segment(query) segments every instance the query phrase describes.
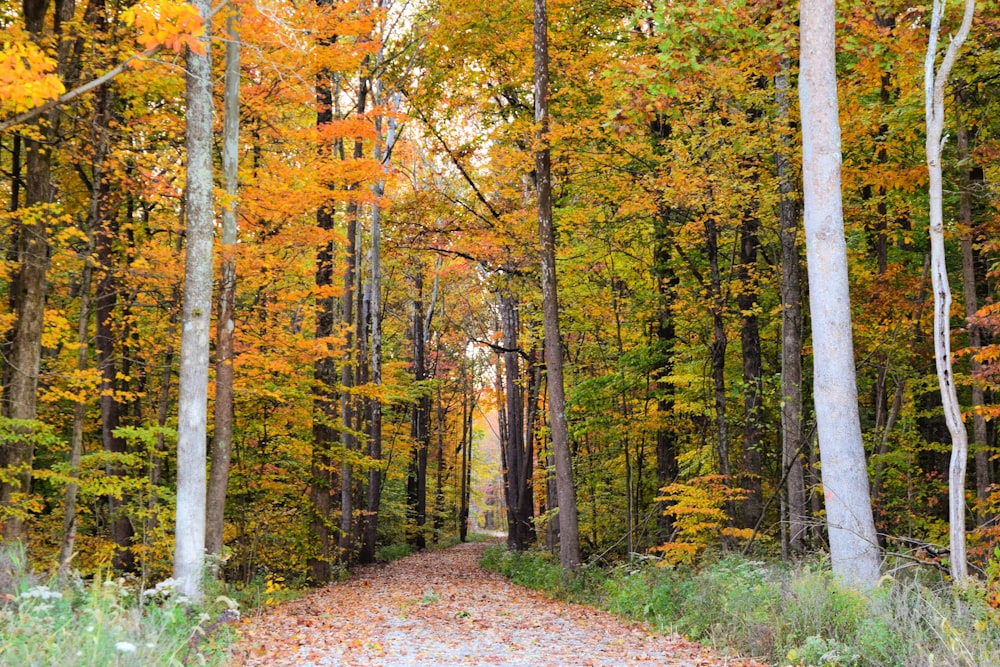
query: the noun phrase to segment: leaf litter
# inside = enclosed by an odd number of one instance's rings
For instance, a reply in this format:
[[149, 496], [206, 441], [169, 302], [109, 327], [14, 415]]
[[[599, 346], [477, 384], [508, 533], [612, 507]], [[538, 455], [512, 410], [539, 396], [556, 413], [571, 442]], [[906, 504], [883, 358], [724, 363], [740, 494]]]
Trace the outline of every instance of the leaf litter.
[[761, 662], [724, 656], [680, 636], [659, 634], [642, 625], [629, 623], [611, 614], [576, 604], [558, 601], [512, 583], [497, 574], [480, 569], [478, 563], [486, 544], [461, 544], [448, 549], [418, 553], [389, 564], [361, 567], [350, 579], [323, 588], [255, 616], [241, 628], [242, 639], [236, 644], [232, 665], [291, 667], [453, 667], [473, 665], [499, 665], [511, 667], [625, 667], [629, 665], [667, 667], [765, 667]]

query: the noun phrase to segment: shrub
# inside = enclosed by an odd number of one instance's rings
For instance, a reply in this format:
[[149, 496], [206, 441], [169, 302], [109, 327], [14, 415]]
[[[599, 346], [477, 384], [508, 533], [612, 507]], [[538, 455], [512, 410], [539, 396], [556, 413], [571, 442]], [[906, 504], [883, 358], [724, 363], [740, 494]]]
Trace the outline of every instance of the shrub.
[[769, 563], [728, 555], [697, 570], [692, 567], [665, 568], [649, 563], [616, 567], [599, 574], [589, 567], [567, 585], [556, 563], [548, 554], [507, 552], [502, 546], [487, 548], [482, 565], [527, 586], [598, 605], [614, 613], [651, 624], [658, 629], [677, 631], [727, 651], [763, 658], [772, 664], [808, 667], [976, 667], [1000, 664], [1000, 614], [992, 606], [995, 581], [960, 589], [940, 580], [931, 584], [914, 577], [897, 580], [886, 576], [881, 587], [867, 596], [840, 586], [823, 560], [791, 567], [783, 563]]
[[207, 595], [205, 606], [194, 606], [172, 593], [171, 586], [162, 584], [143, 595], [123, 580], [97, 576], [90, 583], [73, 576], [62, 582], [53, 579], [40, 585], [38, 576], [31, 572], [16, 550], [0, 549], [0, 575], [4, 588], [0, 595], [0, 664], [26, 667], [56, 665], [71, 667], [116, 665], [127, 666], [202, 664], [212, 665], [225, 663], [231, 638], [230, 623], [240, 617], [235, 602], [223, 595]]
[[414, 553], [413, 547], [406, 543], [398, 543], [385, 546], [377, 550], [375, 558], [379, 562], [386, 563], [401, 559]]

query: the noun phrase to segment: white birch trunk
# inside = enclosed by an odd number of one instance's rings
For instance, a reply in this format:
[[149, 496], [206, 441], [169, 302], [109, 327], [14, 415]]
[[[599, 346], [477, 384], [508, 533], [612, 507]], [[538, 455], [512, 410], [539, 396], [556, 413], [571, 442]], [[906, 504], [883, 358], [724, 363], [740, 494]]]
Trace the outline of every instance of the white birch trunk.
[[950, 570], [955, 583], [962, 584], [968, 577], [965, 526], [965, 480], [968, 455], [968, 436], [958, 401], [951, 358], [950, 331], [951, 292], [947, 270], [944, 242], [942, 170], [941, 159], [943, 143], [944, 89], [960, 48], [970, 31], [974, 10], [974, 0], [966, 0], [962, 24], [950, 43], [939, 68], [935, 70], [938, 37], [946, 0], [934, 0], [924, 77], [926, 136], [926, 158], [929, 176], [929, 233], [931, 245], [931, 271], [934, 296], [934, 342], [936, 366], [945, 418], [952, 440], [952, 450], [949, 475]]
[[[205, 551], [207, 391], [209, 362], [209, 334], [212, 303], [213, 189], [212, 137], [213, 92], [209, 34], [201, 39], [205, 54], [187, 53], [186, 201], [187, 213], [185, 269], [180, 361], [178, 409], [178, 446], [175, 544], [173, 574], [179, 593], [197, 601], [201, 596], [201, 583]], [[192, 0], [202, 16], [210, 26], [211, 7], [208, 0]]]
[[832, 567], [847, 585], [859, 588], [873, 588], [879, 580], [879, 555], [872, 512], [858, 408], [841, 191], [841, 152], [835, 68], [835, 0], [803, 0], [801, 4], [801, 58], [799, 87], [802, 127], [804, 215], [813, 337], [814, 393]]

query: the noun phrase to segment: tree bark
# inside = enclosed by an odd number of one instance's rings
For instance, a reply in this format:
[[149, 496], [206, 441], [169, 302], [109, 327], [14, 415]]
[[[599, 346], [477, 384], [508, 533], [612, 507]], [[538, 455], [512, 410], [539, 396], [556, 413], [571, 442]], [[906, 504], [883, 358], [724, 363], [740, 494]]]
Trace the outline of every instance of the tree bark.
[[[312, 431], [313, 447], [310, 465], [310, 497], [313, 507], [312, 528], [317, 544], [317, 553], [308, 560], [311, 581], [321, 585], [327, 583], [330, 577], [330, 563], [333, 557], [333, 541], [331, 535], [331, 510], [333, 482], [333, 468], [331, 448], [336, 436], [335, 428], [336, 414], [334, 393], [338, 380], [332, 353], [327, 342], [327, 353], [315, 361], [313, 397], [314, 402]], [[335, 245], [331, 239], [317, 252], [315, 285], [321, 292], [328, 292], [333, 284]], [[327, 72], [319, 74], [316, 88], [317, 104], [317, 127], [321, 129], [333, 120], [333, 94]], [[315, 337], [321, 340], [330, 338], [333, 332], [334, 312], [334, 296], [322, 296], [317, 305]], [[316, 214], [317, 226], [329, 235], [336, 228], [332, 204], [328, 202], [319, 207]]]
[[952, 450], [949, 474], [950, 572], [956, 584], [963, 584], [969, 575], [966, 553], [965, 496], [965, 477], [968, 454], [968, 434], [962, 419], [955, 386], [950, 343], [950, 316], [951, 298], [944, 243], [943, 195], [941, 153], [943, 145], [944, 91], [947, 80], [958, 53], [970, 30], [974, 11], [974, 0], [966, 0], [962, 24], [951, 40], [940, 66], [935, 68], [938, 38], [945, 5], [944, 0], [934, 0], [924, 75], [926, 135], [926, 156], [929, 178], [929, 231], [931, 246], [931, 270], [934, 295], [934, 342], [936, 366], [945, 419], [952, 439]]
[[785, 479], [788, 549], [797, 554], [805, 553], [808, 518], [802, 453], [805, 448], [802, 409], [802, 357], [803, 337], [802, 292], [798, 233], [799, 211], [795, 196], [795, 178], [789, 161], [790, 141], [783, 129], [790, 126], [790, 105], [788, 72], [790, 65], [786, 59], [782, 59], [781, 71], [776, 79], [776, 99], [781, 130], [780, 148], [775, 157], [780, 192], [779, 213], [781, 256], [781, 302], [782, 306], [781, 381], [782, 469]]
[[759, 242], [758, 236], [759, 220], [755, 212], [747, 211], [744, 215], [741, 227], [740, 261], [738, 271], [741, 286], [737, 301], [741, 316], [741, 343], [743, 374], [744, 424], [739, 487], [746, 490], [746, 497], [742, 504], [740, 517], [743, 527], [753, 528], [757, 526], [763, 515], [762, 454], [763, 426], [762, 422], [763, 396], [763, 373], [759, 321], [756, 311], [757, 304], [756, 270]]
[[[722, 291], [718, 252], [718, 231], [714, 217], [709, 216], [705, 223], [706, 252], [710, 266], [710, 294], [712, 305], [713, 334], [709, 347], [714, 399], [716, 430], [716, 450], [719, 461], [719, 474], [726, 478], [726, 483], [731, 485], [730, 442], [726, 417], [727, 405], [725, 367], [728, 338], [724, 321], [725, 303]], [[734, 500], [726, 500], [726, 511], [730, 521], [736, 519], [736, 506]]]
[[546, 0], [534, 0], [533, 44], [534, 48], [534, 82], [536, 134], [535, 167], [540, 245], [546, 371], [552, 444], [555, 462], [560, 528], [560, 562], [564, 570], [573, 571], [580, 566], [580, 554], [577, 510], [567, 423], [563, 373], [563, 353], [560, 333], [554, 226], [552, 216], [548, 96], [549, 65]]
[[[194, 600], [200, 600], [205, 540], [207, 396], [209, 357], [209, 339], [213, 270], [212, 253], [214, 225], [212, 140], [213, 136], [213, 95], [210, 34], [208, 29], [200, 41], [205, 54], [188, 51], [186, 80], [187, 218], [184, 290], [179, 378], [177, 488], [174, 566], [173, 572], [180, 593]], [[206, 24], [210, 25], [211, 6], [207, 0], [192, 0]]]
[[841, 157], [835, 62], [835, 2], [831, 0], [802, 0], [800, 16], [800, 71], [799, 88], [802, 130], [804, 211], [813, 336], [814, 372], [814, 394], [833, 571], [851, 586], [866, 589], [875, 587], [879, 578], [879, 556], [870, 498], [858, 408], [841, 191]]
[[411, 541], [418, 549], [426, 548], [426, 538], [424, 528], [426, 521], [426, 474], [429, 439], [429, 424], [430, 400], [423, 383], [426, 378], [426, 364], [425, 357], [426, 349], [423, 300], [423, 277], [422, 268], [418, 267], [413, 281], [416, 293], [413, 305], [412, 329], [413, 345], [413, 368], [414, 380], [418, 385], [419, 394], [413, 409], [411, 420], [411, 435], [414, 447], [411, 456], [407, 490], [411, 516], [416, 530]]
[[[48, 214], [44, 212], [21, 220], [17, 242], [18, 271], [11, 287], [12, 308], [15, 318], [8, 351], [3, 357], [5, 385], [2, 410], [5, 417], [20, 420], [35, 420], [37, 404], [37, 386], [41, 352], [41, 335], [48, 284], [47, 273], [49, 265]], [[0, 483], [0, 507], [13, 509], [3, 516], [0, 528], [5, 542], [27, 541], [27, 529], [19, 504], [30, 494], [34, 448], [28, 433], [25, 437], [0, 443], [0, 466], [7, 470], [6, 480]], [[51, 181], [52, 163], [51, 145], [55, 137], [56, 110], [35, 125], [32, 135], [42, 138], [26, 138], [24, 142], [25, 156], [25, 207], [51, 204], [54, 194]], [[36, 42], [44, 39], [45, 19], [50, 0], [25, 0], [23, 7], [26, 28]], [[58, 14], [72, 16], [73, 3], [65, 1]]]
[[[58, 559], [58, 573], [60, 578], [64, 578], [70, 573], [70, 563], [73, 556], [77, 525], [76, 516], [80, 466], [83, 449], [83, 435], [86, 412], [86, 397], [81, 395], [74, 406], [69, 467], [68, 474], [70, 481], [67, 485], [64, 495], [63, 532]], [[80, 298], [78, 322], [78, 331], [77, 370], [83, 372], [88, 366], [89, 323], [90, 313], [90, 296], [92, 269], [89, 246], [88, 252], [84, 259], [80, 283]]]
[[[962, 113], [960, 96], [956, 94], [957, 112], [956, 140], [958, 153], [960, 187], [958, 221], [961, 232], [961, 246], [964, 304], [968, 335], [968, 345], [972, 353], [970, 357], [970, 372], [973, 377], [972, 400], [973, 440], [971, 444], [975, 460], [976, 494], [980, 507], [985, 507], [992, 481], [990, 455], [988, 447], [988, 433], [986, 420], [978, 411], [985, 403], [983, 384], [978, 376], [982, 365], [976, 358], [976, 351], [982, 346], [982, 334], [975, 318], [978, 307], [976, 272], [976, 254], [974, 248], [975, 234], [972, 211], [972, 190], [973, 174], [980, 176], [983, 170], [972, 167], [968, 143], [968, 130]], [[992, 519], [992, 514], [979, 511], [977, 515], [977, 525], [982, 526]]]
[[[207, 495], [206, 522], [206, 550], [209, 555], [219, 557], [223, 556], [225, 508], [234, 428], [234, 357], [235, 303], [237, 279], [236, 252], [237, 233], [236, 200], [238, 193], [239, 107], [240, 87], [240, 38], [237, 27], [239, 22], [239, 8], [235, 7], [226, 19], [227, 38], [225, 53], [224, 110], [222, 153], [223, 182], [228, 200], [222, 210], [221, 244], [222, 258], [216, 322], [216, 365], [214, 427]], [[223, 570], [219, 566], [215, 574], [221, 576]]]

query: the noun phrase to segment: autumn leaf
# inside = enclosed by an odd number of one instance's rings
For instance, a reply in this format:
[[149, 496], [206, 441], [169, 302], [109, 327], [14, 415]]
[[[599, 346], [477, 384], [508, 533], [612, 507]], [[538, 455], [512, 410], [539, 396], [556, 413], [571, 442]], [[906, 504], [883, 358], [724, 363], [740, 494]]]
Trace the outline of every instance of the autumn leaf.
[[19, 113], [38, 106], [61, 95], [66, 90], [64, 84], [56, 73], [56, 62], [31, 42], [6, 42], [0, 51], [0, 111], [8, 113]]
[[188, 3], [169, 0], [145, 0], [140, 3], [127, 9], [122, 15], [122, 20], [125, 24], [135, 27], [138, 32], [136, 39], [146, 51], [161, 46], [178, 54], [186, 48], [201, 55], [205, 52], [201, 39], [204, 34], [204, 21], [196, 7]]

